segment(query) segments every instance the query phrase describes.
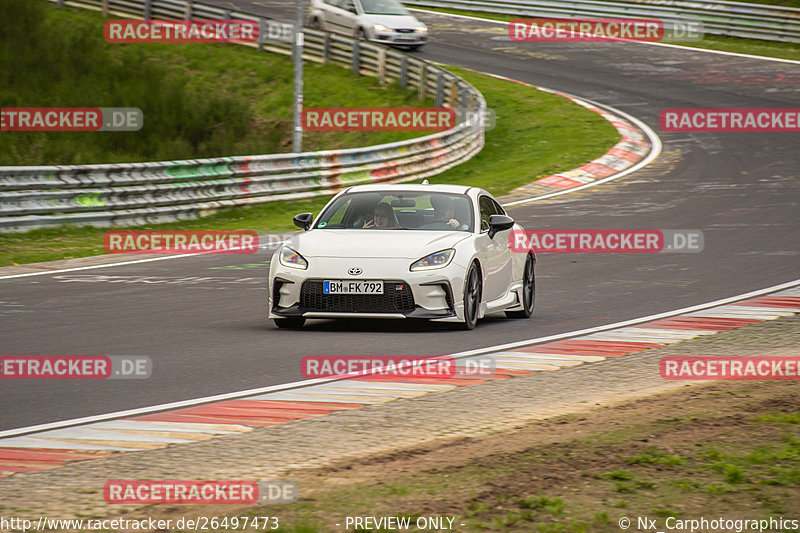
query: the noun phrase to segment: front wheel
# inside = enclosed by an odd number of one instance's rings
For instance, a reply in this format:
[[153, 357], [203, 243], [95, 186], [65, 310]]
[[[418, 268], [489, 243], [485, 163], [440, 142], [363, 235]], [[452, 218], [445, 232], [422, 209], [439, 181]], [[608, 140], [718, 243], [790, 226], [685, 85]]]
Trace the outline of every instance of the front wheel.
[[533, 312], [535, 304], [535, 286], [534, 263], [532, 256], [528, 254], [525, 265], [523, 276], [523, 280], [522, 299], [523, 309], [518, 311], [506, 311], [506, 316], [510, 318], [530, 318]]
[[481, 282], [478, 268], [475, 263], [472, 263], [465, 279], [465, 283], [463, 299], [464, 315], [464, 320], [461, 325], [463, 329], [470, 330], [474, 329], [477, 323], [481, 297]]
[[278, 328], [285, 329], [298, 329], [302, 327], [305, 323], [306, 319], [302, 317], [289, 317], [287, 318], [279, 318], [273, 319], [275, 324]]

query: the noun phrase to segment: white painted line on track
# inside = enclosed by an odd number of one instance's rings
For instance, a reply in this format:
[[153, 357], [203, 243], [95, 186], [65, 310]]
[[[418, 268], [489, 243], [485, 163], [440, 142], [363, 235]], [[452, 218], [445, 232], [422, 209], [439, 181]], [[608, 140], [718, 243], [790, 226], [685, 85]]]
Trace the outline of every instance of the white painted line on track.
[[[0, 280], [55, 274], [93, 269], [107, 268], [130, 265], [151, 262], [169, 260], [187, 257], [192, 257], [206, 255], [220, 255], [213, 251], [201, 252], [160, 256], [156, 257], [131, 260], [95, 265], [90, 265], [78, 267], [70, 267], [61, 269], [45, 270], [34, 272], [6, 275], [0, 275]], [[259, 249], [270, 250], [273, 248], [271, 245]], [[230, 247], [231, 250], [243, 249], [241, 247]], [[23, 267], [27, 265], [17, 265]], [[247, 255], [255, 255], [256, 253]]]

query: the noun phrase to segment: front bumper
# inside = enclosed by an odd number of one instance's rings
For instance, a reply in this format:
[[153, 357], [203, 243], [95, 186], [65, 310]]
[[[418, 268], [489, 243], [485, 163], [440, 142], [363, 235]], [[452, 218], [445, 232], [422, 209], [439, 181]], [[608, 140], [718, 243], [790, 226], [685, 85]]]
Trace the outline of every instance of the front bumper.
[[[270, 278], [268, 310], [270, 318], [292, 317], [323, 318], [413, 318], [448, 321], [459, 321], [463, 315], [461, 292], [463, 288], [463, 267], [451, 264], [444, 268], [431, 271], [411, 272], [397, 260], [371, 259], [369, 265], [360, 276], [347, 275], [347, 270], [354, 265], [354, 259], [340, 258], [311, 259], [308, 271], [285, 267], [279, 263], [270, 271]], [[322, 281], [331, 279], [384, 280], [384, 295], [323, 295], [321, 289]]]
[[392, 31], [386, 32], [373, 31], [373, 36], [372, 41], [383, 44], [399, 46], [419, 46], [425, 44], [427, 41], [427, 33], [401, 33]]

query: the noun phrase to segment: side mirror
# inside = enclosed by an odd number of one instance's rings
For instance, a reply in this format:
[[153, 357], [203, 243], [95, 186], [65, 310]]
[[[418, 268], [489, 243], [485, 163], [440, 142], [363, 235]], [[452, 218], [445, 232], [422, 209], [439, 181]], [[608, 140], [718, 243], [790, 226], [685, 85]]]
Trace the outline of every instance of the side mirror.
[[314, 217], [312, 213], [302, 213], [294, 216], [293, 221], [296, 226], [306, 231], [310, 228]]
[[499, 232], [513, 228], [515, 222], [514, 219], [506, 215], [496, 215], [490, 215], [489, 220], [489, 224], [490, 228], [488, 234], [489, 238], [491, 239]]

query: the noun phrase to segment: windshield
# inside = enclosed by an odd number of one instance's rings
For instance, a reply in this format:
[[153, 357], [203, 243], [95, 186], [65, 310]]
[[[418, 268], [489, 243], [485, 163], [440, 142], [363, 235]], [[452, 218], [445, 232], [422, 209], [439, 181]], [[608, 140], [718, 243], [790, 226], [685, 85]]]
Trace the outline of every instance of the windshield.
[[408, 15], [409, 13], [400, 3], [395, 0], [361, 0], [362, 8], [366, 14], [404, 15]]
[[342, 195], [327, 206], [320, 216], [315, 226], [318, 229], [361, 229], [366, 230], [381, 229], [473, 232], [473, 213], [471, 200], [463, 194], [391, 191], [393, 192], [360, 192]]

